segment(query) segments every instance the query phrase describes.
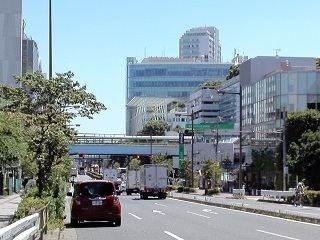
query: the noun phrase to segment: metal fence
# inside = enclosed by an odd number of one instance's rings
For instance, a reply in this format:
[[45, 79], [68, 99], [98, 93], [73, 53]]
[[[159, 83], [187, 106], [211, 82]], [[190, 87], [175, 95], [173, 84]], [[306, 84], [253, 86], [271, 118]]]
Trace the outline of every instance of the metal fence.
[[0, 230], [0, 240], [25, 240], [34, 239], [32, 240], [38, 239], [42, 240], [44, 234], [47, 234], [47, 230], [49, 217], [49, 203], [46, 206], [39, 210], [35, 213], [31, 215], [21, 219], [1, 229]]

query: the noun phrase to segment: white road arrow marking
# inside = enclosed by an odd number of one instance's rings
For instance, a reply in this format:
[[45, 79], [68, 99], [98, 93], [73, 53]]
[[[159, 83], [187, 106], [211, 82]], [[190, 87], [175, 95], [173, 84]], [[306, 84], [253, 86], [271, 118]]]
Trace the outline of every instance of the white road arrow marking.
[[140, 220], [143, 219], [131, 213], [127, 213], [130, 215]]
[[155, 210], [153, 210], [154, 213], [158, 213], [162, 215], [164, 215], [166, 214], [161, 211]]
[[191, 214], [202, 217], [207, 218], [212, 218], [210, 217], [199, 214], [187, 211], [187, 213]]
[[168, 207], [166, 205], [158, 204], [160, 203], [155, 203], [156, 205], [164, 207]]
[[184, 240], [184, 239], [179, 237], [176, 235], [168, 231], [164, 231], [166, 234], [178, 240]]
[[204, 209], [201, 211], [213, 214], [217, 214], [219, 213], [214, 212], [210, 209]]

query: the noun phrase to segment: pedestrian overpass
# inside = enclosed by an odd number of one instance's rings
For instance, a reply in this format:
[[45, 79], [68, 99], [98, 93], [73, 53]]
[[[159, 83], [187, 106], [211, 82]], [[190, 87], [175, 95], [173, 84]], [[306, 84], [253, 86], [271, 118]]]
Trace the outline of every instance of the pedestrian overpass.
[[[91, 134], [83, 133], [77, 135], [77, 140], [76, 144], [69, 146], [69, 155], [111, 155], [146, 156], [150, 156], [154, 154], [167, 154], [174, 157], [179, 157], [179, 136], [129, 136], [117, 134]], [[191, 136], [185, 136], [185, 144], [191, 143]]]

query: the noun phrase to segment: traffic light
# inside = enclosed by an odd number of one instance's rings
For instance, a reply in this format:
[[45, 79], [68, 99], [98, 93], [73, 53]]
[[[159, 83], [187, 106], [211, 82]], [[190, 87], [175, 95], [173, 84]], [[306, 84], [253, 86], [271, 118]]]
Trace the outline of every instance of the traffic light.
[[138, 156], [137, 154], [136, 159], [138, 159], [139, 161], [140, 157], [139, 154]]
[[85, 159], [83, 158], [85, 158], [85, 154], [79, 154], [79, 158]]

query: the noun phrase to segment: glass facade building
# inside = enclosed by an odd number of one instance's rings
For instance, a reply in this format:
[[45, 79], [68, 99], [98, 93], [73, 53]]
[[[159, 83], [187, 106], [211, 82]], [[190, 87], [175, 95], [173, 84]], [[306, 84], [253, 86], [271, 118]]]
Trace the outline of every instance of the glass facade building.
[[[207, 81], [224, 80], [229, 71], [231, 64], [227, 63], [197, 62], [193, 60], [187, 60], [175, 58], [146, 58], [140, 63], [133, 57], [129, 57], [127, 60], [126, 83], [126, 105], [135, 97], [154, 97], [161, 98], [165, 97], [177, 99], [177, 102], [183, 101], [187, 102], [191, 93], [201, 84]], [[126, 134], [129, 135], [130, 123], [130, 114], [127, 106], [126, 117]]]
[[22, 41], [22, 22], [22, 0], [1, 0], [0, 7], [0, 72], [0, 81], [3, 83], [8, 84], [14, 87], [19, 87], [19, 85], [13, 77], [13, 75], [21, 76], [22, 70], [21, 61], [22, 63], [22, 53], [21, 49]]
[[29, 73], [33, 73], [37, 71], [43, 72], [42, 71], [41, 63], [40, 59], [37, 44], [35, 41], [27, 37], [26, 36], [23, 40], [22, 47], [22, 76], [25, 76], [27, 72]]

